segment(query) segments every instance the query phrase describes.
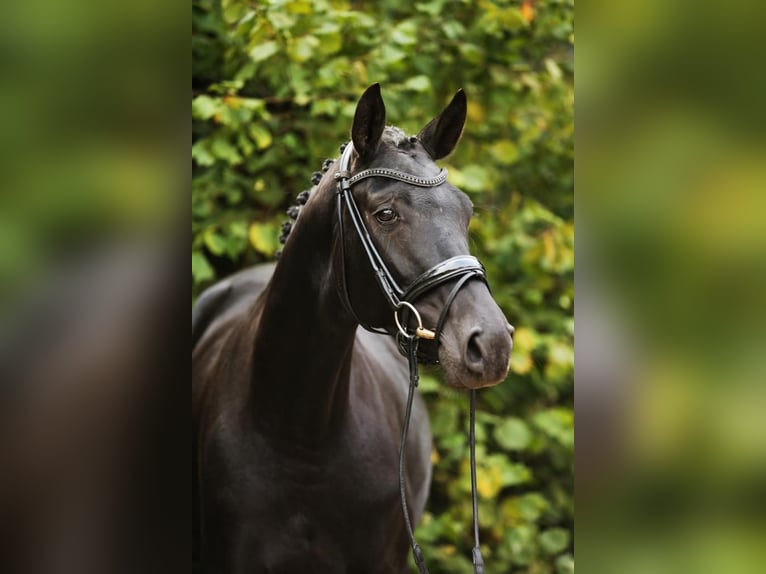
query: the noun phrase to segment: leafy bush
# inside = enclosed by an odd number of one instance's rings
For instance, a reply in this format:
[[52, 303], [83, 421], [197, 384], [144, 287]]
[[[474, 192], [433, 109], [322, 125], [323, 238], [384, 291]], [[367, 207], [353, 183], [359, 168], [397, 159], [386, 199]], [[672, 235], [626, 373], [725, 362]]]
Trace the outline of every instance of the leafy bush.
[[[348, 134], [357, 98], [371, 82], [381, 82], [390, 120], [412, 134], [438, 112], [460, 86], [466, 90], [469, 102], [467, 127], [457, 151], [444, 162], [453, 183], [471, 195], [476, 212], [470, 228], [473, 253], [485, 263], [496, 299], [517, 329], [510, 374], [506, 383], [480, 393], [477, 418], [480, 512], [485, 558], [493, 572], [573, 573], [573, 241], [573, 0], [477, 1], [445, 0], [358, 2], [310, 0], [193, 0], [193, 94], [192, 271], [194, 295], [215, 280], [240, 268], [273, 258], [284, 211], [325, 157], [335, 157]], [[471, 518], [467, 447], [467, 396], [442, 386], [437, 371], [424, 376], [421, 386], [431, 413], [435, 439], [433, 488], [427, 513], [417, 531], [433, 573], [470, 572]]]

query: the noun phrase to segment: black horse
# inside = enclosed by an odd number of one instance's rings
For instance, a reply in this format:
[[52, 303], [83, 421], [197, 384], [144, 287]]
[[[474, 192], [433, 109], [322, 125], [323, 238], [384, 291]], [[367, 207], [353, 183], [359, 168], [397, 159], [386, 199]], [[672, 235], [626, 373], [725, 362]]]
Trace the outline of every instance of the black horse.
[[[329, 164], [302, 207], [278, 263], [246, 270], [210, 288], [201, 297], [193, 313], [192, 397], [195, 504], [195, 542], [203, 572], [222, 573], [405, 573], [409, 542], [398, 497], [397, 461], [408, 386], [408, 367], [393, 338], [364, 331], [359, 324], [397, 334], [392, 304], [365, 248], [371, 244], [397, 284], [408, 285], [443, 262], [468, 260], [467, 227], [473, 211], [469, 197], [448, 183], [434, 162], [451, 153], [462, 134], [466, 111], [465, 94], [460, 90], [447, 107], [414, 138], [385, 123], [385, 109], [378, 84], [369, 87], [358, 103], [352, 128], [352, 146], [344, 155], [349, 165]], [[456, 280], [445, 280], [412, 300], [426, 328], [444, 324], [430, 350], [440, 361], [448, 385], [474, 390], [501, 382], [507, 374], [513, 331], [482, 281], [470, 280], [453, 292]], [[431, 477], [431, 433], [424, 403], [416, 396], [407, 447], [406, 486], [413, 524], [422, 516]], [[340, 203], [338, 180], [353, 183], [352, 197], [362, 228]], [[415, 327], [417, 313], [410, 312], [404, 323], [404, 332]], [[359, 234], [369, 233], [367, 244]]]

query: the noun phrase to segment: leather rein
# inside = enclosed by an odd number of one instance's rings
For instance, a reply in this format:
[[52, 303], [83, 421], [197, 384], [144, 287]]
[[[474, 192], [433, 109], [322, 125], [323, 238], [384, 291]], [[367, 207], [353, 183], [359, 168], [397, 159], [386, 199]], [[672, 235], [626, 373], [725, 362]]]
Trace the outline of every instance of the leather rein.
[[[408, 511], [405, 486], [405, 450], [415, 390], [419, 382], [418, 361], [436, 363], [439, 339], [450, 307], [462, 287], [471, 279], [479, 279], [487, 283], [484, 267], [474, 256], [461, 255], [447, 259], [423, 273], [404, 289], [397, 282], [371, 238], [352, 193], [353, 185], [367, 178], [378, 177], [392, 179], [423, 188], [438, 187], [447, 181], [447, 173], [444, 168], [433, 178], [424, 178], [387, 168], [369, 168], [352, 175], [350, 170], [354, 144], [350, 141], [343, 150], [335, 176], [340, 253], [338, 291], [345, 307], [360, 325], [371, 332], [396, 336], [400, 352], [407, 357], [409, 368], [409, 389], [399, 451], [399, 481], [401, 504], [414, 559], [420, 574], [429, 574], [423, 554], [415, 539]], [[352, 306], [346, 281], [343, 214], [344, 205], [379, 285], [394, 315], [397, 332], [371, 326], [360, 320]], [[470, 468], [471, 476], [474, 536], [473, 561], [475, 574], [483, 574], [484, 568], [479, 539], [475, 454], [475, 390], [470, 391]], [[457, 280], [448, 295], [434, 330], [424, 328], [421, 317], [414, 305], [416, 300], [433, 289], [453, 280]], [[419, 352], [421, 338], [434, 343], [429, 351]], [[414, 318], [418, 326], [410, 332], [407, 328], [410, 313]]]

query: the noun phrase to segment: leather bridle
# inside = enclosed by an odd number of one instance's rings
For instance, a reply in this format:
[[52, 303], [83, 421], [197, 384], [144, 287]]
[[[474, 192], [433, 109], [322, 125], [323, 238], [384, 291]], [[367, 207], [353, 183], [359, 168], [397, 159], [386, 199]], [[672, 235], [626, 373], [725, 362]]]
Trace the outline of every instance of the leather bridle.
[[[438, 363], [437, 349], [440, 337], [450, 307], [462, 287], [471, 279], [478, 279], [487, 283], [486, 273], [481, 263], [473, 256], [461, 255], [450, 258], [425, 271], [404, 289], [397, 282], [371, 238], [352, 193], [352, 186], [366, 178], [379, 177], [397, 180], [413, 186], [428, 188], [438, 187], [447, 181], [447, 173], [444, 168], [433, 178], [424, 178], [389, 168], [370, 168], [351, 174], [351, 162], [354, 146], [350, 141], [343, 150], [335, 176], [337, 189], [337, 219], [339, 248], [336, 253], [340, 259], [337, 263], [339, 280], [338, 287], [340, 297], [347, 310], [358, 323], [371, 332], [395, 335], [400, 351], [408, 358], [410, 381], [408, 397], [400, 444], [399, 473], [400, 496], [404, 518], [414, 557], [420, 574], [428, 574], [423, 554], [415, 539], [407, 508], [404, 474], [406, 443], [415, 389], [419, 382], [418, 362]], [[344, 205], [382, 292], [393, 312], [397, 331], [393, 333], [386, 329], [368, 325], [359, 318], [351, 303], [346, 279], [343, 210]], [[475, 574], [483, 574], [484, 566], [479, 543], [475, 458], [475, 390], [470, 391], [470, 455], [474, 532], [473, 559]], [[421, 317], [414, 305], [415, 301], [432, 290], [453, 280], [456, 280], [446, 299], [434, 330], [424, 329]], [[430, 351], [419, 353], [420, 339], [434, 341]], [[414, 316], [417, 326], [411, 333], [407, 329], [409, 313]], [[400, 321], [400, 311], [404, 315]]]

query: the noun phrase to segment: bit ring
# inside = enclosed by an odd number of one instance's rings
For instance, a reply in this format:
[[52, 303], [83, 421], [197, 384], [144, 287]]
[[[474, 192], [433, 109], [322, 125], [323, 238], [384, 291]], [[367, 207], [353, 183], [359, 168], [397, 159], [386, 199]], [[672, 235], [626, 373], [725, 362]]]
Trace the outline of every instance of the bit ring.
[[400, 301], [398, 306], [394, 312], [394, 317], [397, 328], [402, 335], [406, 337], [411, 337], [411, 336], [402, 325], [398, 316], [399, 310], [403, 307], [407, 307], [414, 315], [418, 324], [413, 335], [421, 338], [431, 340], [435, 339], [435, 335], [434, 331], [423, 328], [422, 318], [416, 308], [410, 303], [406, 301]]

